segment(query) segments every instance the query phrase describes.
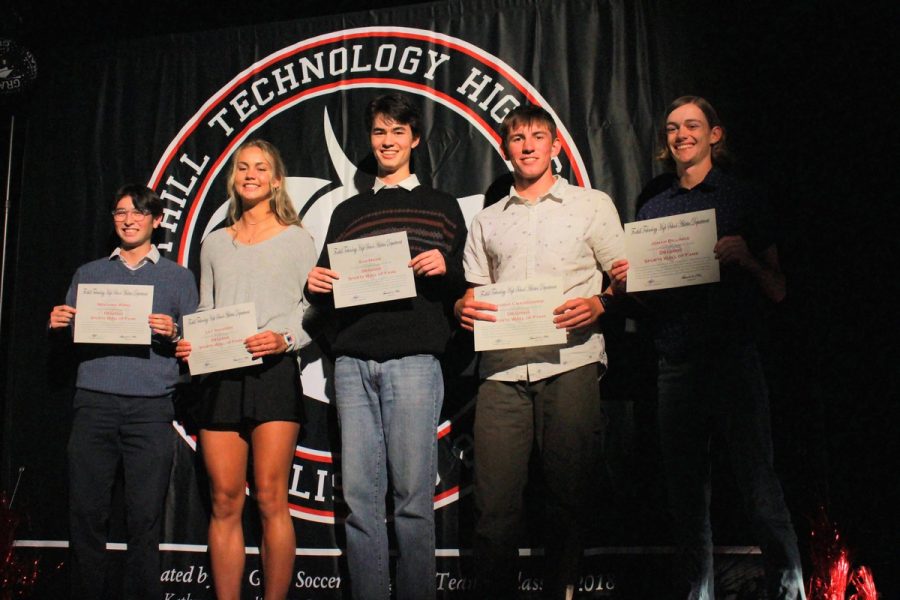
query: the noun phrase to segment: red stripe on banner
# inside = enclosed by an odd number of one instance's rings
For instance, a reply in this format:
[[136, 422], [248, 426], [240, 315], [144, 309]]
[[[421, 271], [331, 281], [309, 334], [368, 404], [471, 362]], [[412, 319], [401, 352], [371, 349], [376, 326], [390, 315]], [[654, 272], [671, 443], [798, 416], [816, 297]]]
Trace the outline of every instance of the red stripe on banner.
[[442, 500], [459, 492], [459, 486], [455, 486], [447, 490], [434, 496], [434, 502], [438, 502]]
[[[304, 90], [272, 106], [247, 124], [243, 129], [226, 147], [210, 168], [197, 191], [195, 198], [204, 198], [213, 177], [217, 175], [219, 167], [224, 159], [230, 155], [234, 147], [244, 141], [244, 132], [269, 119], [272, 113], [276, 112], [306, 96], [316, 94], [335, 88], [353, 86], [361, 86], [369, 84], [392, 85], [420, 90], [454, 105], [467, 114], [483, 128], [499, 145], [500, 141], [499, 135], [488, 125], [486, 121], [464, 104], [443, 92], [422, 84], [395, 79], [381, 78], [358, 78], [325, 84]], [[192, 203], [184, 224], [184, 230], [190, 230], [197, 210], [201, 203], [196, 201]], [[185, 240], [183, 235], [179, 245], [178, 258], [178, 264], [184, 264]]]
[[296, 511], [301, 513], [323, 517], [334, 518], [334, 512], [332, 511], [319, 510], [305, 507], [298, 506], [298, 505], [289, 503], [289, 508]]
[[[514, 78], [510, 76], [509, 72], [492, 61], [464, 46], [432, 36], [387, 29], [337, 35], [312, 42], [276, 54], [269, 60], [250, 71], [227, 88], [222, 90], [210, 99], [208, 108], [198, 115], [195, 122], [184, 134], [173, 149], [172, 155], [167, 157], [159, 173], [159, 178], [167, 170], [175, 154], [175, 149], [181, 147], [185, 140], [210, 113], [222, 99], [230, 94], [238, 87], [254, 76], [267, 69], [272, 65], [287, 58], [316, 47], [339, 41], [366, 38], [389, 37], [397, 37], [429, 42], [433, 44], [453, 49], [470, 56], [500, 73], [533, 104], [540, 105], [535, 97], [531, 94]], [[159, 179], [151, 182], [150, 187], [155, 189], [159, 183]]]
[[305, 459], [317, 462], [329, 464], [333, 464], [333, 459], [331, 454], [324, 455], [320, 454], [316, 454], [302, 450], [298, 449], [294, 451], [296, 457]]
[[[449, 41], [436, 36], [392, 29], [383, 29], [336, 35], [320, 39], [274, 54], [272, 58], [254, 68], [209, 99], [206, 108], [196, 116], [192, 124], [180, 137], [164, 161], [154, 180], [149, 182], [149, 187], [156, 189], [175, 156], [185, 141], [219, 104], [221, 100], [254, 76], [264, 71], [276, 63], [310, 49], [344, 40], [385, 37], [403, 38], [427, 42], [466, 54], [500, 74], [532, 104], [543, 106], [534, 95], [502, 66], [480, 53], [465, 45]], [[277, 104], [249, 123], [250, 127], [269, 117], [271, 113], [308, 94], [321, 92], [332, 88], [364, 83], [387, 83], [423, 90], [457, 106], [474, 120], [500, 144], [499, 135], [484, 120], [465, 105], [442, 92], [422, 84], [397, 80], [378, 78], [364, 78], [339, 81], [306, 90]], [[211, 176], [216, 173], [224, 157], [229, 155], [234, 145], [243, 136], [239, 135], [226, 148], [225, 152], [212, 166], [195, 198], [203, 198]], [[585, 178], [578, 163], [572, 160], [571, 145], [564, 137], [560, 135], [563, 151], [570, 159], [570, 165], [578, 185], [584, 185]], [[189, 231], [198, 202], [193, 202], [187, 217], [184, 228]], [[182, 242], [178, 254], [178, 263], [183, 265], [185, 250]]]

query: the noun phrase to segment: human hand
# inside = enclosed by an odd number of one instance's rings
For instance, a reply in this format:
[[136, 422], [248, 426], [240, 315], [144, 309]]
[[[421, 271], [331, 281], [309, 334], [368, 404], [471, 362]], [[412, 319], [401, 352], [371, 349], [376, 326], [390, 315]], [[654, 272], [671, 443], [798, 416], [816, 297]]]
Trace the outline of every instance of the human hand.
[[454, 303], [454, 315], [460, 323], [463, 328], [469, 331], [474, 331], [474, 324], [476, 320], [487, 321], [496, 321], [496, 316], [482, 311], [495, 311], [499, 308], [494, 304], [475, 300], [474, 295], [474, 288], [469, 288], [463, 296]]
[[446, 263], [443, 255], [438, 249], [432, 249], [419, 254], [411, 260], [408, 264], [414, 271], [415, 275], [428, 277], [442, 275], [446, 274]]
[[252, 354], [253, 358], [257, 358], [268, 355], [282, 354], [289, 348], [283, 336], [270, 330], [265, 331], [251, 336], [244, 340], [245, 348]]
[[721, 265], [736, 265], [745, 268], [750, 268], [757, 262], [751, 253], [743, 237], [739, 235], [733, 235], [731, 236], [724, 236], [718, 240], [714, 248], [714, 252]]
[[561, 305], [553, 310], [553, 314], [557, 315], [554, 319], [557, 328], [560, 329], [564, 328], [568, 331], [588, 326], [594, 323], [600, 315], [604, 312], [602, 304], [597, 296], [591, 296], [586, 298], [582, 297], [574, 298], [566, 301]]
[[609, 272], [612, 286], [615, 293], [624, 293], [626, 289], [627, 277], [627, 272], [629, 268], [629, 262], [625, 259], [619, 259], [621, 260], [614, 261]]
[[331, 270], [323, 267], [315, 266], [309, 273], [307, 277], [307, 287], [311, 292], [318, 293], [332, 293], [333, 288], [332, 281], [340, 278], [337, 272]]
[[192, 350], [191, 343], [184, 339], [180, 339], [176, 344], [175, 351], [175, 357], [184, 362], [187, 362]]
[[71, 322], [74, 317], [76, 312], [76, 308], [66, 305], [60, 305], [53, 307], [50, 316], [49, 327], [52, 329], [67, 327]]
[[176, 336], [177, 330], [176, 324], [171, 316], [163, 314], [155, 314], [149, 314], [148, 321], [152, 331], [170, 340]]

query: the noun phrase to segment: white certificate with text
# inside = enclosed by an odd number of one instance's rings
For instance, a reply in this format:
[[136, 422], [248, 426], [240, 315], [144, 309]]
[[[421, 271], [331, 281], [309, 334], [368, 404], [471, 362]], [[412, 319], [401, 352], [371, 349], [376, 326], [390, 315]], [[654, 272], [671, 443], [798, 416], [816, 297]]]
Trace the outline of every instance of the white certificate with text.
[[191, 345], [191, 353], [188, 361], [191, 375], [195, 375], [232, 369], [262, 363], [261, 358], [254, 359], [244, 345], [244, 340], [257, 333], [255, 307], [254, 303], [244, 303], [186, 315], [183, 319], [184, 327], [184, 337]]
[[553, 310], [564, 303], [563, 284], [561, 278], [539, 278], [527, 280], [515, 281], [479, 286], [474, 289], [475, 299], [497, 305], [496, 322], [475, 320], [474, 343], [476, 351], [538, 346], [556, 344], [565, 344], [567, 340], [566, 330], [555, 328]]
[[151, 343], [151, 331], [148, 319], [152, 312], [153, 294], [153, 285], [79, 284], [77, 289], [76, 310], [74, 322], [74, 342], [79, 343], [126, 344], [147, 345]]
[[717, 236], [715, 209], [704, 210], [625, 224], [625, 248], [629, 266], [626, 291], [633, 292], [680, 287], [720, 281], [719, 263], [714, 254]]
[[333, 281], [333, 292], [335, 307], [341, 308], [412, 297], [416, 296], [416, 291], [413, 270], [408, 265], [411, 258], [406, 231], [329, 244], [328, 249], [331, 269], [339, 274], [340, 278]]

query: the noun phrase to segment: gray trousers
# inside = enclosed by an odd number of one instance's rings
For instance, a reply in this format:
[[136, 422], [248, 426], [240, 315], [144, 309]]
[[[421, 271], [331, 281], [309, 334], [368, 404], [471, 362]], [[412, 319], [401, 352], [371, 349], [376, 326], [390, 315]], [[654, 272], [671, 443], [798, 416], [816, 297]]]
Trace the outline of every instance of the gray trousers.
[[477, 511], [475, 550], [479, 597], [496, 599], [514, 596], [517, 583], [517, 550], [523, 514], [523, 493], [528, 477], [530, 456], [536, 451], [546, 490], [544, 500], [547, 532], [545, 547], [545, 597], [560, 597], [566, 585], [577, 582], [579, 563], [583, 550], [581, 521], [587, 513], [587, 492], [598, 458], [602, 417], [599, 396], [597, 364], [591, 364], [547, 379], [531, 383], [484, 380], [479, 387], [475, 421], [475, 499]]

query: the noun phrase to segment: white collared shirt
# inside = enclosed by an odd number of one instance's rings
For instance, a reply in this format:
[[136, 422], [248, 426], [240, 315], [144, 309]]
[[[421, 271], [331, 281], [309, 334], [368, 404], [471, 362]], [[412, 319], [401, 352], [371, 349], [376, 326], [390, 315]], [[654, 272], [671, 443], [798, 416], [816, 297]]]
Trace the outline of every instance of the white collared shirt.
[[149, 262], [157, 264], [161, 256], [156, 246], [151, 244], [150, 250], [148, 252], [136, 265], [130, 265], [121, 255], [121, 247], [116, 247], [109, 257], [110, 260], [117, 259], [121, 261], [123, 265], [131, 270], [135, 271], [139, 269]]
[[[477, 214], [470, 228], [464, 255], [465, 277], [471, 284], [480, 285], [548, 276], [562, 277], [565, 299], [601, 294], [603, 271], [608, 271], [615, 260], [624, 258], [624, 234], [617, 211], [610, 197], [605, 193], [572, 185], [558, 176], [550, 190], [533, 203], [519, 197], [512, 187], [508, 196]], [[537, 381], [595, 362], [606, 363], [605, 342], [596, 322], [593, 326], [569, 332], [567, 344], [483, 352], [481, 359], [481, 377], [504, 381]]]
[[410, 191], [419, 186], [420, 182], [415, 174], [410, 174], [407, 178], [395, 184], [388, 184], [379, 178], [376, 178], [373, 187], [373, 192], [377, 194], [381, 189], [401, 188]]

